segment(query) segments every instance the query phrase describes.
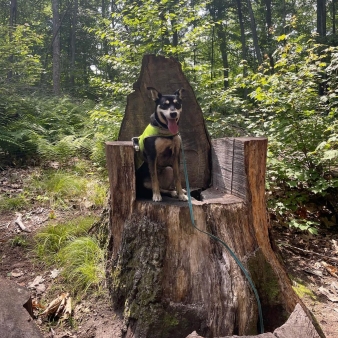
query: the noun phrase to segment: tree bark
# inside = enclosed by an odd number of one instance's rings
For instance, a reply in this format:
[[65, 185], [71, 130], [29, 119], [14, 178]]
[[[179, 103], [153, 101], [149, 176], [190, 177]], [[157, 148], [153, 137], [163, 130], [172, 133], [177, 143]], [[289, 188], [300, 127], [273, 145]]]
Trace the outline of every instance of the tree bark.
[[53, 42], [52, 46], [53, 54], [53, 91], [55, 95], [61, 95], [61, 85], [60, 81], [61, 81], [61, 61], [60, 38], [60, 28], [59, 5], [59, 0], [52, 0], [53, 23]]
[[252, 35], [254, 46], [255, 51], [257, 60], [259, 65], [263, 63], [261, 52], [259, 46], [258, 37], [256, 27], [255, 19], [254, 14], [252, 9], [251, 0], [247, 0], [247, 5], [249, 13], [250, 19], [250, 23], [251, 27]]
[[222, 59], [223, 75], [223, 79], [224, 89], [230, 88], [229, 87], [229, 66], [227, 48], [227, 36], [225, 27], [223, 23], [222, 22], [225, 18], [225, 14], [226, 8], [225, 3], [223, 0], [219, 0], [216, 2], [217, 10], [217, 22], [218, 20], [217, 29], [217, 35], [220, 42], [220, 48]]
[[71, 67], [71, 73], [70, 82], [73, 90], [75, 87], [75, 75], [76, 69], [75, 65], [76, 55], [76, 31], [77, 25], [78, 5], [78, 0], [74, 0], [73, 3], [72, 15], [71, 34], [71, 58], [70, 63]]
[[[247, 77], [247, 49], [245, 35], [245, 31], [243, 19], [242, 6], [242, 0], [236, 0], [237, 5], [238, 19], [240, 27], [241, 37], [241, 43], [242, 59], [242, 63], [244, 60], [243, 67], [243, 77]], [[247, 99], [247, 88], [244, 88], [243, 97], [245, 99]]]
[[317, 0], [317, 32], [321, 38], [326, 36], [326, 0]]
[[[17, 13], [17, 0], [11, 0], [10, 8], [9, 27], [9, 41], [12, 41], [13, 37], [13, 30], [15, 29]], [[11, 80], [13, 76], [13, 72], [12, 69], [10, 69], [7, 75], [7, 79], [10, 80]], [[14, 58], [12, 54], [9, 58], [9, 63], [12, 65], [14, 61]]]

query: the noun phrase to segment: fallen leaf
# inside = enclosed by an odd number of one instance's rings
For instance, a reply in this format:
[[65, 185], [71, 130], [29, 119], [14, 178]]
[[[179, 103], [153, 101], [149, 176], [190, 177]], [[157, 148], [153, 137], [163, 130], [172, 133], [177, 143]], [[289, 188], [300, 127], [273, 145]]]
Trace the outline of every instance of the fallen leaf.
[[51, 273], [50, 277], [53, 279], [54, 279], [59, 275], [61, 270], [55, 269], [51, 271]]
[[334, 250], [334, 254], [338, 254], [338, 245], [336, 240], [332, 240], [333, 248]]
[[52, 315], [57, 316], [57, 314], [61, 313], [61, 307], [63, 307], [65, 303], [66, 298], [69, 296], [69, 293], [62, 293], [50, 303], [47, 307], [41, 314], [43, 316], [47, 316]]
[[71, 314], [71, 297], [68, 297], [66, 301], [66, 302], [63, 313], [62, 319], [64, 320], [69, 318]]
[[45, 292], [46, 288], [45, 284], [39, 284], [39, 285], [35, 287], [35, 289], [38, 295], [39, 294], [43, 294], [41, 293]]
[[331, 302], [338, 302], [338, 297], [330, 293], [331, 292], [323, 287], [320, 287], [319, 290], [322, 294], [326, 296]]
[[45, 309], [46, 307], [44, 306], [35, 299], [33, 299], [32, 302], [33, 309]]
[[338, 278], [337, 271], [338, 273], [338, 271], [337, 267], [330, 265], [323, 261], [321, 263], [331, 275], [337, 278]]
[[12, 272], [10, 273], [12, 277], [16, 278], [21, 276], [25, 274], [22, 272]]
[[45, 280], [44, 279], [42, 276], [38, 276], [32, 281], [34, 282], [28, 283], [28, 288], [34, 288]]

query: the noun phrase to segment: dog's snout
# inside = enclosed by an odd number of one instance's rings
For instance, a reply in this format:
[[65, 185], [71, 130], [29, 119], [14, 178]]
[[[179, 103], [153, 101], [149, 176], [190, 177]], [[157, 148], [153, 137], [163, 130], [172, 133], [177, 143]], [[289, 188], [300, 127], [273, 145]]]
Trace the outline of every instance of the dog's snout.
[[177, 112], [170, 112], [170, 117], [172, 118], [176, 118], [177, 116]]

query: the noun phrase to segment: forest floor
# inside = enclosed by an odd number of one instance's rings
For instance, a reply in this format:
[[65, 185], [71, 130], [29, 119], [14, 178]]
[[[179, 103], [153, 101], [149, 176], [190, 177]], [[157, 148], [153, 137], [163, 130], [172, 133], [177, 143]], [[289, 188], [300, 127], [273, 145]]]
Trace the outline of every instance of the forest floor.
[[[320, 230], [318, 235], [312, 235], [274, 224], [272, 230], [272, 236], [280, 256], [283, 260], [288, 273], [292, 280], [296, 291], [310, 311], [315, 315], [327, 338], [338, 338], [338, 233], [326, 229]], [[0, 212], [0, 278], [6, 278], [22, 286], [30, 288], [33, 299], [39, 304], [48, 304], [57, 296], [60, 291], [67, 292], [66, 286], [62, 286], [63, 282], [61, 276], [56, 276], [54, 271], [35, 259], [32, 249], [28, 244], [36, 232], [47, 224], [51, 210], [47, 207], [34, 205], [22, 211], [23, 221], [29, 232], [22, 232], [15, 222], [16, 216], [15, 212], [5, 211]], [[123, 324], [118, 315], [112, 309], [107, 290], [103, 287], [100, 293], [90, 294], [84, 298], [73, 301], [73, 310], [71, 318], [62, 322], [58, 321], [52, 322], [38, 315], [34, 321], [40, 328], [44, 337], [64, 338], [68, 337], [79, 338], [121, 338], [121, 329]], [[90, 213], [100, 214], [100, 210], [75, 208], [65, 211], [54, 210], [55, 218], [62, 220]], [[8, 189], [20, 189], [20, 183], [11, 181], [11, 185], [0, 186], [0, 193], [4, 193]], [[40, 280], [39, 283], [33, 283], [38, 276]], [[4, 177], [8, 174], [4, 171], [0, 174]]]

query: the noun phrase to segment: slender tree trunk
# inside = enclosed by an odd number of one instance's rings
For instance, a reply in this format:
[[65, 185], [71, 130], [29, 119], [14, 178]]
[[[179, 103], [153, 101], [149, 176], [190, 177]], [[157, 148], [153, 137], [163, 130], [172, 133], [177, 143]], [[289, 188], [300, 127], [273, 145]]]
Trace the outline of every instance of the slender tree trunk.
[[[242, 60], [247, 60], [247, 51], [245, 35], [245, 31], [243, 19], [242, 8], [242, 4], [241, 0], [236, 0], [237, 4], [238, 17], [239, 21], [241, 36], [241, 46], [242, 56]], [[247, 68], [246, 61], [243, 65], [243, 76], [246, 77], [247, 75]], [[244, 91], [243, 96], [245, 100], [247, 97], [247, 88], [245, 88]]]
[[317, 0], [317, 32], [321, 38], [326, 36], [326, 0]]
[[336, 9], [335, 4], [336, 0], [332, 0], [332, 31], [333, 35], [336, 34]]
[[274, 70], [274, 61], [272, 53], [273, 48], [272, 43], [272, 36], [271, 32], [272, 28], [272, 17], [271, 4], [271, 0], [264, 0], [266, 9], [266, 23], [268, 47], [268, 50], [267, 55], [269, 59], [271, 70], [272, 74]]
[[[17, 13], [17, 0], [11, 0], [10, 9], [9, 28], [9, 41], [11, 42], [13, 38], [13, 30], [15, 29]], [[10, 69], [7, 75], [8, 80], [12, 79], [13, 75], [12, 69]], [[9, 62], [11, 66], [12, 65], [14, 60], [14, 58], [12, 54], [9, 58]]]
[[255, 52], [256, 52], [256, 57], [259, 65], [263, 63], [261, 52], [259, 47], [258, 38], [256, 27], [255, 19], [254, 14], [252, 9], [251, 0], [247, 0], [247, 5], [249, 13], [253, 40]]
[[[224, 80], [223, 81], [224, 87], [226, 90], [229, 86], [229, 66], [227, 48], [227, 40], [226, 27], [221, 22], [217, 26], [217, 35], [220, 42], [220, 49], [222, 58], [223, 76]], [[226, 8], [225, 3], [223, 0], [218, 0], [216, 4], [217, 6], [217, 21], [220, 22], [224, 19], [225, 19]]]
[[70, 81], [72, 88], [73, 90], [75, 86], [75, 70], [76, 50], [76, 28], [77, 24], [78, 4], [78, 0], [74, 0], [73, 3], [72, 19], [71, 36], [71, 76]]
[[60, 32], [59, 27], [60, 23], [59, 8], [59, 1], [57, 0], [52, 0], [53, 23], [53, 45], [52, 43], [53, 49], [53, 91], [55, 95], [60, 95], [61, 93], [61, 86], [60, 82], [61, 76], [60, 71], [61, 73], [61, 62], [60, 39]]

